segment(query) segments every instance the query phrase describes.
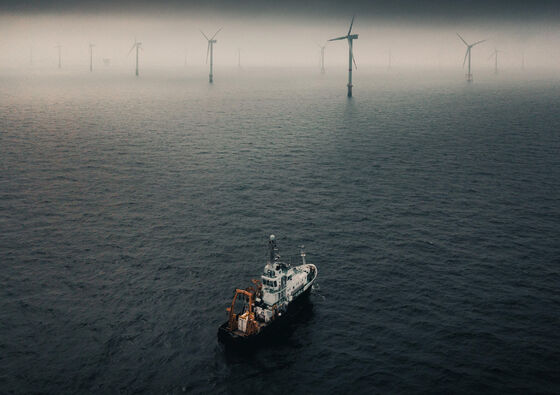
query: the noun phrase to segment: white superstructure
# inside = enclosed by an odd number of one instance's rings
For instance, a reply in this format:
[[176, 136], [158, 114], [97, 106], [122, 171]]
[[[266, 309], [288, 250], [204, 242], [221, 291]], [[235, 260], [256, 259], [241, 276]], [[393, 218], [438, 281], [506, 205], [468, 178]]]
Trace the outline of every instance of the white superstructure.
[[261, 306], [255, 309], [256, 316], [267, 322], [273, 314], [274, 310], [281, 312], [285, 310], [290, 302], [294, 300], [301, 294], [311, 287], [316, 276], [317, 272], [315, 265], [305, 263], [305, 254], [302, 249], [301, 253], [302, 259], [302, 265], [292, 267], [292, 266], [281, 261], [276, 244], [274, 235], [271, 235], [269, 242], [269, 255], [267, 263], [261, 276], [262, 285], [261, 302]]

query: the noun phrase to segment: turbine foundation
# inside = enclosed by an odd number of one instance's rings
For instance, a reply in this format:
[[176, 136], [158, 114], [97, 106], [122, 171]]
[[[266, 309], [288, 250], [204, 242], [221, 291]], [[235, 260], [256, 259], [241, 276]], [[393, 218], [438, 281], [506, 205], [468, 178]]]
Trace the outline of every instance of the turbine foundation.
[[348, 89], [348, 93], [347, 95], [348, 97], [352, 97], [352, 89], [353, 85], [351, 84], [347, 84]]

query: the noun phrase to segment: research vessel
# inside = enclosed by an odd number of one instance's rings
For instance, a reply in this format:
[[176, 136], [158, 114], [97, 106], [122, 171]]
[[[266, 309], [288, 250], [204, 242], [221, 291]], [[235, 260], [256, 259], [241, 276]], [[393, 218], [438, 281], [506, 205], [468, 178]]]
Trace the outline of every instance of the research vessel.
[[260, 280], [252, 280], [253, 285], [245, 289], [236, 289], [231, 305], [226, 309], [228, 320], [218, 328], [218, 338], [224, 343], [247, 344], [257, 342], [271, 334], [282, 334], [291, 318], [297, 315], [305, 305], [318, 273], [316, 266], [312, 264], [306, 263], [306, 254], [301, 246], [301, 264], [296, 266], [283, 262], [278, 252], [275, 236], [271, 234], [268, 244], [267, 262]]

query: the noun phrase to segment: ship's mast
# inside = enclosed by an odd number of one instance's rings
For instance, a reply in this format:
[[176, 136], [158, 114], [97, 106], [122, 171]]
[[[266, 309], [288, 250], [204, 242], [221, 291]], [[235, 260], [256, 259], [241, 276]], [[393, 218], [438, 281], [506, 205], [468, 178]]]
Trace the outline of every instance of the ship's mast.
[[273, 263], [279, 259], [280, 257], [278, 253], [278, 249], [276, 244], [275, 237], [274, 235], [270, 235], [269, 242], [269, 250], [268, 263], [272, 264]]
[[303, 245], [301, 246], [301, 250], [300, 254], [302, 258], [302, 264], [305, 265], [306, 263], [306, 258], [305, 260], [306, 254], [304, 250], [304, 246]]

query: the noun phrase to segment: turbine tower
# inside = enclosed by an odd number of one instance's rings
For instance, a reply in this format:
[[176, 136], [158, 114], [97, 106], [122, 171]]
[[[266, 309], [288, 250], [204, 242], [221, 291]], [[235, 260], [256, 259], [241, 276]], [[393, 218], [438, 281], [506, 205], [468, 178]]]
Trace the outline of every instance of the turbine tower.
[[503, 51], [495, 49], [492, 53], [489, 58], [490, 60], [493, 56], [495, 58], [494, 67], [494, 73], [497, 74], [498, 74], [498, 53], [503, 52]]
[[463, 42], [467, 47], [463, 64], [463, 68], [464, 66], [468, 56], [468, 72], [466, 75], [467, 82], [472, 82], [473, 78], [472, 79], [471, 66], [471, 50], [474, 46], [488, 40], [484, 40], [478, 41], [472, 44], [468, 44], [457, 32], [457, 35]]
[[129, 51], [128, 55], [130, 55], [130, 54], [135, 47], [136, 49], [136, 65], [135, 74], [138, 78], [139, 74], [139, 49], [141, 49], [141, 45], [142, 43], [137, 41], [135, 37], [135, 41], [133, 45]]
[[208, 55], [210, 55], [210, 64], [209, 79], [209, 83], [213, 83], [213, 45], [218, 42], [214, 39], [218, 33], [223, 29], [221, 27], [210, 39], [201, 31], [202, 35], [207, 39], [208, 43], [207, 52], [206, 63], [208, 63]]
[[61, 66], [61, 47], [62, 49], [61, 45], [58, 45], [54, 47], [58, 49], [58, 67], [60, 70]]
[[96, 45], [91, 43], [89, 44], [90, 56], [90, 72], [94, 71], [93, 70], [93, 47]]
[[347, 39], [349, 47], [349, 62], [348, 85], [347, 83], [348, 91], [348, 97], [352, 97], [352, 62], [357, 69], [356, 63], [353, 54], [353, 40], [358, 38], [358, 34], [351, 34], [351, 32], [354, 20], [354, 16], [353, 15], [349, 30], [347, 35], [328, 40], [329, 41], [333, 41]]
[[321, 51], [321, 74], [325, 74], [324, 60], [325, 54], [326, 45], [321, 45], [317, 44]]

